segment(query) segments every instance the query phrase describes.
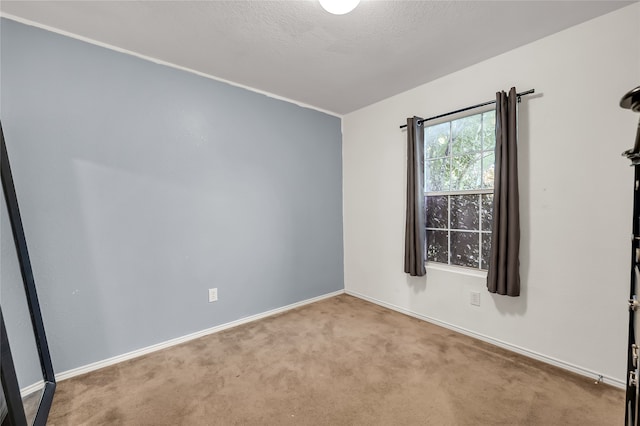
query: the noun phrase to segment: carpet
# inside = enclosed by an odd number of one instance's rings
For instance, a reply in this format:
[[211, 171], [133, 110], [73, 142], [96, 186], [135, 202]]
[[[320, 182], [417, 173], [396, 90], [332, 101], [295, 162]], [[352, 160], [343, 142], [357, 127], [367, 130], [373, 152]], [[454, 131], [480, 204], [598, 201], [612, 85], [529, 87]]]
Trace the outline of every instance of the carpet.
[[624, 422], [624, 392], [592, 380], [347, 295], [341, 295], [230, 329], [63, 381], [58, 383], [48, 424], [52, 426], [71, 425], [553, 425], [616, 425]]

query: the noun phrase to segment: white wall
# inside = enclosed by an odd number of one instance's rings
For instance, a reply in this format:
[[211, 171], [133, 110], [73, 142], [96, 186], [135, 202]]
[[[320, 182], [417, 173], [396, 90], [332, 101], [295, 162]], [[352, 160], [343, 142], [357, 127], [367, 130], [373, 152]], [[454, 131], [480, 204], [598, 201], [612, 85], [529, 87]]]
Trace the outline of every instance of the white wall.
[[[640, 83], [640, 4], [635, 4], [473, 66], [347, 115], [343, 120], [345, 283], [346, 291], [483, 336], [553, 360], [587, 374], [601, 374], [614, 383], [624, 382], [628, 291], [633, 173], [628, 160], [619, 154], [632, 146], [639, 116], [617, 106], [622, 95]], [[426, 278], [410, 278], [403, 273], [406, 133], [398, 128], [411, 115], [428, 117], [493, 98], [497, 90], [507, 90], [513, 85], [520, 91], [535, 88], [537, 94], [526, 98], [521, 103], [519, 153], [522, 234], [521, 251], [522, 295], [515, 299], [486, 292], [485, 277], [429, 268]], [[469, 305], [469, 291], [482, 291], [480, 308]]]

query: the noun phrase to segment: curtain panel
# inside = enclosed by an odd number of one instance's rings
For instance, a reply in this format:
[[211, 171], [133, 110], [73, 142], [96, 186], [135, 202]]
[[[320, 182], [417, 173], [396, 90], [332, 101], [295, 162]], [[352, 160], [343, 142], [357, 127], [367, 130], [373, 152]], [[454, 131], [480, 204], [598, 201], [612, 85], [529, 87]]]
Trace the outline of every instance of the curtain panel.
[[496, 132], [493, 222], [490, 259], [488, 268], [487, 287], [489, 292], [515, 297], [520, 295], [519, 255], [520, 233], [519, 200], [517, 154], [517, 96], [515, 88], [511, 88], [508, 95], [504, 91], [496, 93]]
[[407, 118], [407, 183], [406, 206], [405, 244], [404, 263], [404, 272], [412, 276], [426, 276], [425, 261], [426, 230], [425, 219], [424, 192], [424, 127], [418, 122], [422, 119], [418, 117]]

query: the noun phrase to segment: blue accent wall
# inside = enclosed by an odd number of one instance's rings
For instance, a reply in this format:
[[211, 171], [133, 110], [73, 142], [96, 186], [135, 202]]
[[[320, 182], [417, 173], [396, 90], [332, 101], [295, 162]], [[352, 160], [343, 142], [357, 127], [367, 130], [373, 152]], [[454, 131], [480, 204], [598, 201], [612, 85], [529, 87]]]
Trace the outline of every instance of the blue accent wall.
[[[341, 119], [237, 87], [11, 21], [1, 19], [0, 112], [55, 369], [58, 373], [231, 321], [343, 289]], [[219, 302], [207, 303], [208, 288], [218, 288]]]

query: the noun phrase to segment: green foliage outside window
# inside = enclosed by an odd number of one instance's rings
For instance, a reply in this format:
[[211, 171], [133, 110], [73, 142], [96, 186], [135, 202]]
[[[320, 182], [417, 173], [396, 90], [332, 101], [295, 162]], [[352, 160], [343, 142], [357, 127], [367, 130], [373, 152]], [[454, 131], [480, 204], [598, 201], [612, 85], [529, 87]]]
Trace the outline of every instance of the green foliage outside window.
[[460, 191], [478, 189], [493, 189], [493, 172], [495, 160], [494, 154], [495, 142], [495, 111], [490, 111], [482, 114], [478, 114], [452, 121], [439, 124], [425, 128], [425, 168], [426, 172], [425, 187], [425, 192]]

